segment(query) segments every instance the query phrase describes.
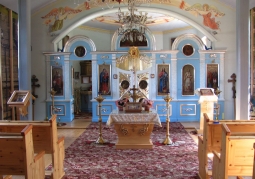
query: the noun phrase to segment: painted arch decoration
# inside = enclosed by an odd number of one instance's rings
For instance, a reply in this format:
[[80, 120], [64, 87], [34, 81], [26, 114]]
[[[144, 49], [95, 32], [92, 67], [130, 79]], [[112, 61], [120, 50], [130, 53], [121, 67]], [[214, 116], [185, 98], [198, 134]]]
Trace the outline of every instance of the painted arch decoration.
[[[87, 11], [93, 8], [102, 6], [111, 8], [114, 7], [119, 7], [119, 3], [123, 3], [128, 0], [119, 1], [119, 0], [114, 1], [109, 0], [111, 1], [100, 1], [96, 3], [93, 1], [87, 1], [78, 5], [77, 7], [73, 8], [66, 6], [67, 7], [62, 7], [54, 8], [44, 15], [42, 18], [45, 25], [48, 26], [48, 32], [50, 33], [61, 30], [63, 28], [65, 19], [66, 20], [71, 19], [80, 13], [84, 12], [82, 11]], [[211, 29], [215, 30], [219, 30], [220, 28], [219, 27], [220, 21], [216, 21], [216, 18], [224, 16], [225, 14], [217, 9], [217, 7], [211, 6], [207, 4], [201, 4], [197, 3], [192, 5], [189, 5], [186, 1], [182, 0], [173, 0], [169, 1], [161, 0], [152, 0], [151, 3], [158, 4], [164, 4], [181, 9], [185, 11], [187, 11], [196, 16], [202, 16], [203, 18], [203, 25], [210, 28]]]

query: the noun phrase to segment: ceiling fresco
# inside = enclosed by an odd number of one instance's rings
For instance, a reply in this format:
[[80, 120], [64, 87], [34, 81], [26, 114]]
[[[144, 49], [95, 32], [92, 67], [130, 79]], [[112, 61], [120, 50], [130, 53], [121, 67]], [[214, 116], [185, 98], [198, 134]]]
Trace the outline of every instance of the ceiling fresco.
[[[119, 6], [117, 1], [107, 0], [94, 2], [90, 0], [72, 0], [65, 0], [70, 2], [70, 6], [61, 6], [52, 9], [41, 17], [43, 24], [47, 25], [47, 30], [49, 33], [58, 31], [62, 29], [65, 22], [66, 21], [70, 20], [77, 15], [83, 12], [92, 8], [99, 7], [106, 8], [117, 7]], [[220, 30], [220, 20], [225, 14], [224, 12], [220, 12], [216, 7], [212, 6], [207, 0], [205, 4], [199, 3], [189, 4], [187, 0], [150, 0], [151, 4], [161, 4], [181, 9], [184, 11], [187, 11], [198, 18], [201, 23], [208, 28], [212, 30]], [[163, 31], [172, 30], [180, 28], [184, 28], [190, 26], [186, 23], [163, 14], [149, 13], [148, 18], [147, 26], [153, 31]], [[98, 28], [108, 30], [116, 30], [119, 25], [117, 21], [118, 20], [116, 14], [107, 14], [107, 15], [99, 17], [84, 24], [86, 26]], [[41, 8], [53, 3], [57, 4], [59, 0], [31, 0], [31, 10], [32, 14], [38, 12]], [[1, 0], [0, 4], [1, 4], [17, 12], [18, 8], [17, 0]], [[218, 3], [235, 10], [236, 2], [232, 0], [217, 0]], [[123, 0], [120, 0], [121, 4], [124, 3]], [[105, 23], [110, 24], [110, 26], [106, 26]]]
[[[190, 12], [193, 16], [201, 16], [203, 21], [203, 25], [211, 29], [216, 30], [220, 30], [220, 23], [219, 18], [225, 15], [223, 12], [221, 12], [215, 7], [208, 4], [201, 4], [197, 3], [192, 5], [190, 5], [183, 0], [173, 0], [169, 1], [159, 0], [152, 0], [152, 3], [157, 3], [164, 4], [178, 8], [182, 9], [182, 10]], [[49, 32], [54, 32], [62, 29], [65, 20], [70, 20], [78, 14], [91, 8], [101, 6], [105, 6], [105, 3], [101, 2], [96, 4], [91, 2], [85, 2], [80, 4], [75, 8], [67, 7], [63, 7], [55, 8], [50, 11], [42, 17], [44, 24], [49, 27]], [[176, 18], [170, 17], [162, 14], [152, 13], [148, 13], [148, 20], [146, 24], [148, 26], [153, 25], [157, 25], [173, 21]], [[97, 21], [103, 23], [119, 25], [117, 14], [113, 13], [106, 16], [101, 16], [94, 19], [93, 21]], [[118, 6], [115, 1], [108, 1], [107, 6]]]

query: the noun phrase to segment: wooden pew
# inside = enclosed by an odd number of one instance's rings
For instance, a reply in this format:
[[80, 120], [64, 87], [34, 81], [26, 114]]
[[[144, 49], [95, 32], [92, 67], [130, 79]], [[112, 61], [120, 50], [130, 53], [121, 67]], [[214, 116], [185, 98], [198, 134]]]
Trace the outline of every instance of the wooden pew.
[[40, 152], [38, 151], [44, 150], [46, 154], [51, 154], [52, 158], [52, 163], [53, 171], [50, 172], [51, 178], [56, 179], [60, 179], [65, 175], [64, 168], [64, 160], [65, 154], [64, 141], [64, 137], [58, 139], [57, 130], [56, 115], [53, 115], [49, 121], [0, 121], [0, 132], [7, 132], [11, 133], [20, 131], [25, 126], [28, 124], [32, 124], [33, 126], [33, 135], [34, 149], [35, 153]]
[[213, 158], [213, 164], [212, 175], [213, 179], [228, 179], [229, 176], [252, 176], [253, 170], [253, 166], [254, 154], [253, 145], [255, 141], [255, 132], [249, 132], [244, 130], [242, 125], [236, 125], [241, 128], [240, 131], [242, 130], [245, 132], [239, 132], [237, 128], [235, 132], [235, 130], [231, 130], [228, 124], [222, 124], [222, 130], [221, 151], [220, 155], [217, 151], [213, 150], [214, 157]]
[[35, 157], [33, 146], [32, 125], [28, 125], [18, 133], [1, 133], [0, 136], [0, 177], [4, 178], [3, 177], [3, 175], [8, 175], [4, 177], [6, 178], [10, 178], [9, 174], [10, 175], [24, 175], [26, 179], [45, 179], [44, 167], [45, 169], [44, 156], [45, 152], [43, 151], [39, 152]]
[[[221, 149], [221, 133], [222, 131], [221, 124], [225, 123], [228, 124], [231, 129], [236, 132], [242, 132], [243, 130], [249, 132], [255, 132], [255, 121], [245, 120], [221, 120], [220, 119], [219, 124], [214, 124], [212, 120], [209, 119], [206, 113], [204, 113], [204, 121], [203, 136], [198, 136], [198, 149], [199, 169], [199, 177], [203, 179], [209, 179], [212, 174], [212, 171], [208, 169], [208, 154], [213, 152], [212, 151], [214, 150], [219, 153]], [[234, 127], [238, 124], [242, 124], [244, 128]]]

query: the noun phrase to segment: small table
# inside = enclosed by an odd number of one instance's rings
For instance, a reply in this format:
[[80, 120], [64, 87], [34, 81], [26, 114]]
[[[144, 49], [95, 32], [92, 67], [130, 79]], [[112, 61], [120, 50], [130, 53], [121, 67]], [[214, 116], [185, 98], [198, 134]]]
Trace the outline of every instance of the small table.
[[131, 113], [127, 113], [120, 111], [114, 110], [109, 116], [108, 120], [106, 124], [109, 125], [114, 124], [114, 126], [118, 136], [118, 140], [116, 144], [116, 149], [151, 149], [153, 148], [153, 144], [151, 141], [150, 136], [154, 126], [154, 124], [160, 126], [161, 128], [161, 122], [159, 117], [156, 111], [155, 110], [149, 111], [151, 112]]

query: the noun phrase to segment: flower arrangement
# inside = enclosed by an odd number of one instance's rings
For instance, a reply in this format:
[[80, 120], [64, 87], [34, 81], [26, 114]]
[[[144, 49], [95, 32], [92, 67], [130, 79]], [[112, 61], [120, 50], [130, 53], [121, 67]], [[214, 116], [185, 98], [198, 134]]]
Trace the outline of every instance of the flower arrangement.
[[124, 99], [120, 99], [116, 101], [115, 102], [116, 106], [118, 107], [119, 111], [123, 111], [123, 107], [125, 107], [125, 104], [130, 101], [129, 100], [128, 98], [122, 98]]

